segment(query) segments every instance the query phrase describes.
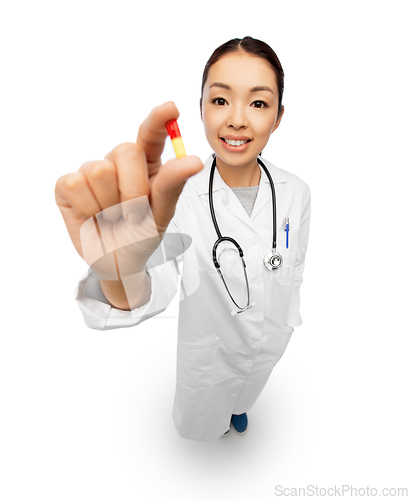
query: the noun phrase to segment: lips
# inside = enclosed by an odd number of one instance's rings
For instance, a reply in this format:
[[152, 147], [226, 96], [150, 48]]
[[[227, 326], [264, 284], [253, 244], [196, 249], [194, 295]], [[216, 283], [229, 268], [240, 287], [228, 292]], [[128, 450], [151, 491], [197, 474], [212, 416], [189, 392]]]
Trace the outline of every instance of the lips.
[[220, 137], [220, 140], [223, 146], [227, 151], [234, 152], [241, 152], [247, 149], [252, 140], [245, 136], [239, 136], [227, 135], [229, 136]]
[[245, 141], [247, 142], [251, 140], [248, 136], [240, 136], [232, 135], [229, 135], [220, 137], [222, 140], [230, 140], [241, 141]]

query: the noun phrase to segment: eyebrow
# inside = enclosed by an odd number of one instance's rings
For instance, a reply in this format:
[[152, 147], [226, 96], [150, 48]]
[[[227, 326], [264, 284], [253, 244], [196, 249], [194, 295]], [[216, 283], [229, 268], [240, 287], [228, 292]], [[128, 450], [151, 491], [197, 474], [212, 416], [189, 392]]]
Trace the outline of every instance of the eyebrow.
[[[251, 89], [250, 92], [254, 93], [255, 92], [264, 91], [268, 91], [272, 93], [274, 96], [274, 93], [272, 89], [270, 87], [266, 86], [256, 86]], [[213, 87], [217, 87], [222, 88], [227, 90], [231, 90], [231, 87], [223, 83], [217, 82], [216, 82], [211, 85], [210, 85], [209, 89]]]

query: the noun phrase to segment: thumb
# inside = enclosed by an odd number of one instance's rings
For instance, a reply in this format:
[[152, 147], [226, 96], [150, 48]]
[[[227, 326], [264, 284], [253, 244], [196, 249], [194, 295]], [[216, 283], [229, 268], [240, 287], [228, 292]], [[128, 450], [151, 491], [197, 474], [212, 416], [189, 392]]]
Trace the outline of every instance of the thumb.
[[158, 173], [155, 177], [151, 187], [151, 196], [150, 203], [153, 216], [159, 233], [161, 234], [165, 232], [168, 225], [174, 214], [176, 205], [179, 197], [188, 178], [197, 173], [203, 169], [203, 164], [200, 158], [196, 156], [183, 156], [185, 157], [173, 159], [161, 166]]

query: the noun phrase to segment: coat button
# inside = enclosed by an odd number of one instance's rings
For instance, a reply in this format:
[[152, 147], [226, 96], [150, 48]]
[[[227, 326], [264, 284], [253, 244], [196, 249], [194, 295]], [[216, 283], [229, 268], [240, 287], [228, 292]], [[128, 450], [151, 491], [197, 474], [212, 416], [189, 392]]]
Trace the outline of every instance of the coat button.
[[263, 318], [263, 313], [259, 312], [254, 312], [252, 316], [253, 320], [258, 321], [262, 320]]
[[262, 284], [263, 281], [261, 277], [256, 278], [253, 282], [253, 286], [254, 285], [258, 286]]
[[253, 361], [251, 360], [247, 360], [245, 364], [248, 366], [252, 365], [253, 363]]
[[260, 343], [262, 342], [258, 341], [253, 344], [253, 348], [257, 349], [262, 344]]

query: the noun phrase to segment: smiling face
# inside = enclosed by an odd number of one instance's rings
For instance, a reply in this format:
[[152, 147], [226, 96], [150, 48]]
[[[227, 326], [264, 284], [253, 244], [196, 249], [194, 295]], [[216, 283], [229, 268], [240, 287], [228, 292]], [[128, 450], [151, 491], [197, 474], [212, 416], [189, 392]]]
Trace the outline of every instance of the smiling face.
[[257, 156], [264, 148], [273, 132], [278, 126], [282, 116], [277, 121], [278, 103], [278, 91], [275, 74], [268, 62], [262, 58], [247, 53], [242, 50], [225, 55], [211, 66], [203, 91], [202, 118], [207, 139], [217, 158], [217, 165], [219, 169], [223, 169], [255, 167], [257, 163]]

